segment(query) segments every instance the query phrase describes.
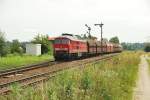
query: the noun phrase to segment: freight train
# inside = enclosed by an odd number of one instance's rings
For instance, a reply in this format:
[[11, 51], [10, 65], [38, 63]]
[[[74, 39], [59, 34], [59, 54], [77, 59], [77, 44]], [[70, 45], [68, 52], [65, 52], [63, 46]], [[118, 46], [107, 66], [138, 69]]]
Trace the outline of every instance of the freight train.
[[122, 50], [122, 46], [119, 44], [111, 43], [107, 41], [104, 41], [104, 39], [101, 43], [101, 41], [97, 41], [96, 39], [82, 39], [76, 36], [77, 35], [67, 34], [63, 34], [60, 36], [55, 38], [54, 41], [53, 45], [54, 51], [54, 56], [55, 60], [56, 60], [73, 59], [86, 57], [99, 55], [102, 54], [110, 53], [121, 52]]

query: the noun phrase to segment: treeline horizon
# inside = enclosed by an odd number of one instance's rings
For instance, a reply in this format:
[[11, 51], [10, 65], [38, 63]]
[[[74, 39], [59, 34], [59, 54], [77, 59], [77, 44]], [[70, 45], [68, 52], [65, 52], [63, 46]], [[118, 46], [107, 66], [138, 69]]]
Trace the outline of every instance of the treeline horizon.
[[48, 36], [49, 35], [38, 35], [34, 37], [31, 41], [25, 42], [21, 42], [17, 39], [15, 39], [11, 41], [7, 41], [5, 37], [5, 33], [0, 31], [0, 57], [2, 57], [6, 56], [10, 54], [23, 56], [25, 54], [26, 48], [26, 44], [29, 43], [37, 44], [41, 44], [41, 53], [44, 54], [52, 54], [52, 46], [50, 41], [49, 43]]
[[[42, 54], [44, 54], [48, 53], [52, 55], [53, 54], [52, 41], [51, 43], [48, 39], [48, 35], [41, 35], [39, 34], [36, 36], [30, 41], [25, 42], [21, 42], [17, 39], [15, 39], [11, 41], [6, 40], [5, 35], [5, 33], [0, 31], [0, 57], [5, 56], [8, 54], [16, 54], [23, 55], [25, 53], [26, 49], [25, 45], [28, 43], [41, 44]], [[143, 50], [147, 52], [150, 52], [150, 43], [134, 43], [122, 42], [121, 44], [118, 37], [116, 36], [113, 37], [109, 39], [111, 40], [108, 40], [104, 38], [105, 41], [108, 41], [114, 43], [119, 43], [122, 45], [124, 51], [125, 50], [129, 50], [133, 51], [138, 50]], [[91, 38], [89, 39], [94, 39], [97, 37], [92, 36], [88, 36], [85, 35], [81, 36], [80, 37], [80, 38], [84, 39]]]

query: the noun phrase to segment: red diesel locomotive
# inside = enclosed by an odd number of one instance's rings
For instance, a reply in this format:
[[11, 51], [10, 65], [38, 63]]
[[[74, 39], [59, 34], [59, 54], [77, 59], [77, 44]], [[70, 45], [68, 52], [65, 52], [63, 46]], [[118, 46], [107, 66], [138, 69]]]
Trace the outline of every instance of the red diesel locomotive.
[[72, 59], [84, 57], [97, 55], [99, 54], [108, 53], [121, 52], [122, 50], [122, 49], [121, 45], [112, 43], [105, 41], [102, 42], [102, 47], [101, 45], [101, 41], [94, 40], [92, 39], [84, 40], [80, 39], [76, 36], [71, 34], [62, 34], [62, 36], [55, 38], [54, 41], [53, 45], [54, 51], [54, 56], [55, 60], [68, 59]]

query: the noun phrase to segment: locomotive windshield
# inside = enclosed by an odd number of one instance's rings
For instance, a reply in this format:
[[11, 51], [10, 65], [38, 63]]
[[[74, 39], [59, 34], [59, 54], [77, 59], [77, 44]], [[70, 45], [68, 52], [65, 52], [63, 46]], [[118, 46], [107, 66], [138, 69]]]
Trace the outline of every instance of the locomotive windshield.
[[59, 39], [55, 39], [54, 43], [56, 44], [60, 44], [61, 42], [61, 40]]
[[55, 39], [54, 43], [57, 44], [68, 44], [69, 43], [69, 39]]

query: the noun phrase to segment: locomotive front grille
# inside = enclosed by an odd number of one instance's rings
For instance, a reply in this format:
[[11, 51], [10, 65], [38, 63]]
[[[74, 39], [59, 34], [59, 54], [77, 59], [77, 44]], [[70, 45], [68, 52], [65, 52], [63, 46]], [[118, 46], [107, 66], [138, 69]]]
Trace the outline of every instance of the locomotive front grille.
[[68, 58], [69, 56], [69, 52], [65, 51], [55, 51], [55, 56], [54, 54], [55, 58], [64, 59]]

